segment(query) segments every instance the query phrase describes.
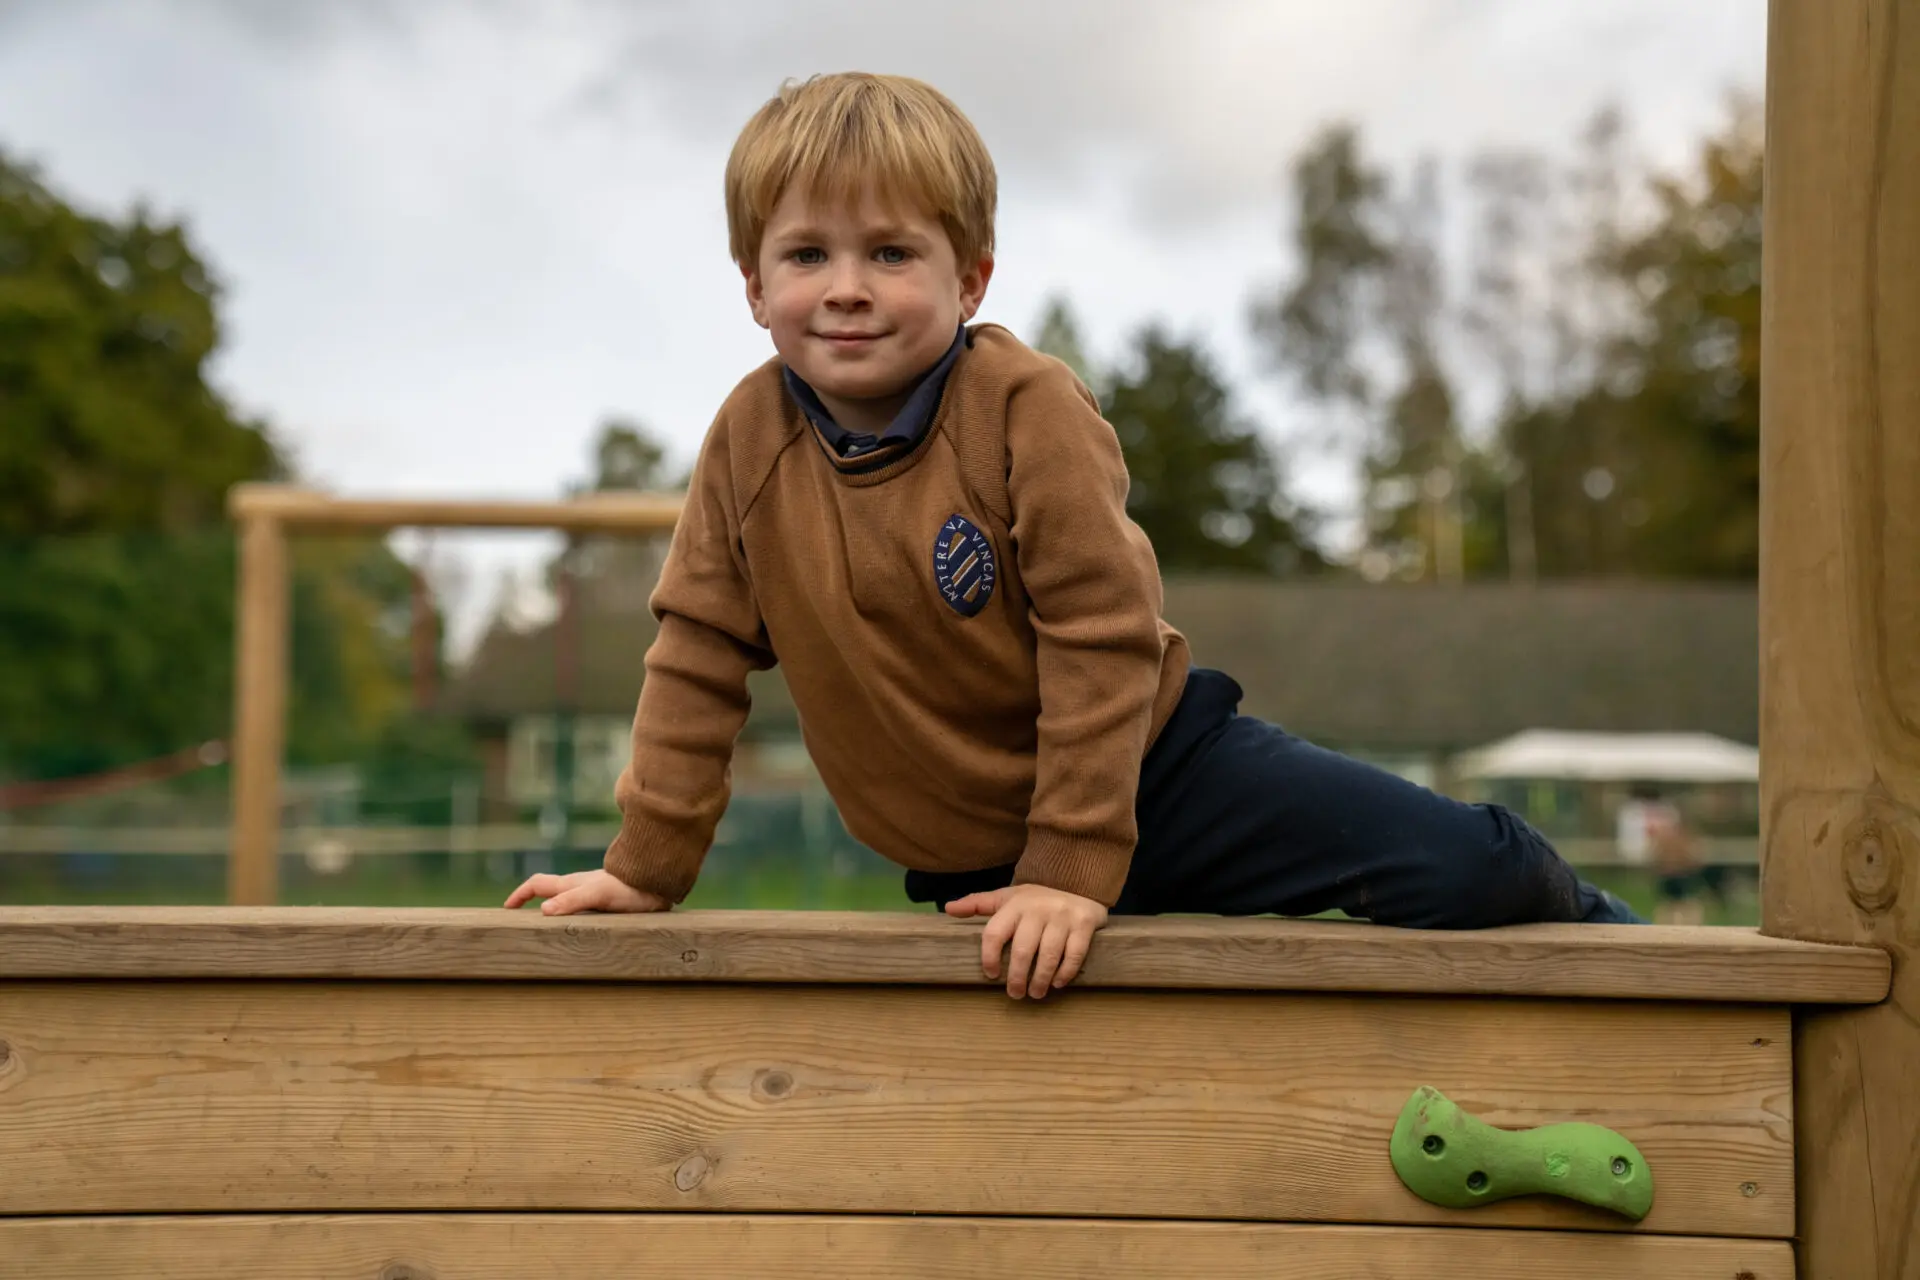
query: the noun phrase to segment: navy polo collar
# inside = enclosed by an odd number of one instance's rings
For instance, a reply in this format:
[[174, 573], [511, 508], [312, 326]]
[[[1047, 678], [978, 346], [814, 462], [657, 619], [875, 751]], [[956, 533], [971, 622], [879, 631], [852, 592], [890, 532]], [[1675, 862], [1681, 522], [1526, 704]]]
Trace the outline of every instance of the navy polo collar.
[[939, 405], [945, 382], [966, 343], [966, 330], [962, 325], [944, 355], [919, 381], [891, 423], [879, 436], [849, 431], [838, 425], [812, 388], [789, 367], [783, 369], [786, 388], [817, 431], [836, 454], [847, 459], [861, 457], [895, 445], [912, 446], [925, 434]]

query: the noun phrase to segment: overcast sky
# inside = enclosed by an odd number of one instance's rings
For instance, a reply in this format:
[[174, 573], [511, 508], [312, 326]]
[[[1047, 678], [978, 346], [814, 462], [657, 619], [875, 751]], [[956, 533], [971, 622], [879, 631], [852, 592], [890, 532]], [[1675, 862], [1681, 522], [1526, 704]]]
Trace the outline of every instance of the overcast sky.
[[[241, 408], [267, 416], [311, 479], [341, 492], [549, 496], [583, 473], [596, 424], [614, 412], [644, 420], [686, 461], [725, 392], [772, 349], [748, 315], [726, 247], [719, 179], [734, 132], [784, 77], [851, 68], [918, 74], [943, 88], [976, 120], [1002, 179], [998, 269], [982, 315], [1027, 336], [1047, 294], [1064, 290], [1079, 308], [1096, 357], [1118, 354], [1129, 331], [1155, 316], [1210, 341], [1252, 411], [1280, 430], [1289, 406], [1261, 371], [1245, 332], [1248, 297], [1286, 271], [1283, 173], [1289, 157], [1330, 118], [1353, 118], [1382, 158], [1457, 157], [1495, 143], [1565, 149], [1584, 119], [1608, 99], [1627, 107], [1641, 151], [1672, 162], [1721, 119], [1725, 91], [1762, 84], [1766, 0], [976, 0], [963, 5], [871, 0], [463, 0], [0, 0], [0, 148], [39, 163], [52, 186], [92, 210], [118, 211], [137, 198], [187, 223], [226, 286], [227, 342], [216, 377]], [[1336, 477], [1304, 463], [1309, 488], [1337, 497]]]

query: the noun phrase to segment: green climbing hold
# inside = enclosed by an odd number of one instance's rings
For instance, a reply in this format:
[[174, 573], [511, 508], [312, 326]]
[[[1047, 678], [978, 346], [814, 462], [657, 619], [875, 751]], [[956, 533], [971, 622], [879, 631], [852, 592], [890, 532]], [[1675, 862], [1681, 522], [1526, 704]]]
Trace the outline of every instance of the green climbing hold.
[[1558, 1123], [1517, 1131], [1499, 1129], [1470, 1115], [1433, 1088], [1417, 1088], [1397, 1119], [1390, 1145], [1392, 1164], [1403, 1183], [1424, 1200], [1447, 1208], [1469, 1208], [1531, 1193], [1555, 1195], [1642, 1220], [1652, 1207], [1653, 1174], [1635, 1145], [1604, 1126], [1580, 1122]]

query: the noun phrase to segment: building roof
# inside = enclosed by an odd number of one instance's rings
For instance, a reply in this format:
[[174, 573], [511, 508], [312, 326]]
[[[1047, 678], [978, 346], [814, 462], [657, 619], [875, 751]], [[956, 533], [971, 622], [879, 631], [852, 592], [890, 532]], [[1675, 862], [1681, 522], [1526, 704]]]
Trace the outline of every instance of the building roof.
[[1753, 587], [1670, 583], [1560, 583], [1544, 585], [1382, 586], [1215, 580], [1168, 583], [1166, 616], [1189, 635], [1197, 663], [1226, 669], [1247, 691], [1243, 708], [1319, 742], [1381, 749], [1454, 750], [1483, 744], [1529, 728], [1615, 732], [1699, 731], [1749, 743], [1758, 742], [1758, 597]]
[[[448, 683], [443, 706], [470, 722], [500, 724], [520, 716], [552, 713], [558, 705], [559, 680], [554, 627], [549, 624], [521, 630], [497, 623], [487, 632], [463, 668]], [[645, 610], [643, 595], [639, 607], [581, 608], [575, 629], [578, 639], [574, 679], [575, 711], [587, 714], [632, 716], [644, 674], [644, 656], [658, 629], [654, 618]], [[754, 705], [746, 732], [748, 736], [791, 735], [798, 719], [778, 670], [755, 673], [748, 682]]]
[[1565, 779], [1599, 781], [1702, 783], [1757, 783], [1761, 772], [1758, 749], [1711, 734], [1692, 732], [1642, 733], [1601, 733], [1530, 729], [1454, 757], [1455, 772], [1463, 778], [1506, 779]]
[[[1751, 744], [1758, 737], [1758, 598], [1752, 586], [1659, 583], [1429, 586], [1381, 586], [1240, 579], [1172, 579], [1167, 584], [1166, 617], [1189, 636], [1196, 662], [1232, 674], [1247, 692], [1242, 708], [1330, 746], [1383, 751], [1463, 750], [1532, 728], [1603, 732], [1704, 732]], [[448, 707], [473, 721], [492, 722], [553, 710], [556, 686], [552, 627], [528, 631], [492, 630], [448, 690]], [[595, 714], [632, 714], [654, 625], [644, 611], [581, 612], [577, 709]], [[755, 675], [749, 737], [790, 734], [796, 717], [778, 670]]]

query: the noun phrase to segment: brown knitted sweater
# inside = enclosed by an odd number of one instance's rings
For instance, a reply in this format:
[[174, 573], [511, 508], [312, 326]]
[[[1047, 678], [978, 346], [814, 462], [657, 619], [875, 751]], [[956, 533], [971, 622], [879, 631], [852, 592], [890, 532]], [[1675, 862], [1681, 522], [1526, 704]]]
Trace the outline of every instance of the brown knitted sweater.
[[635, 719], [632, 757], [616, 788], [624, 823], [605, 864], [622, 881], [679, 902], [691, 888], [729, 796], [731, 751], [748, 713], [748, 672], [782, 663], [807, 747], [851, 834], [897, 864], [929, 871], [972, 870], [1017, 862], [1015, 881], [1042, 883], [1112, 904], [1124, 883], [1136, 838], [1134, 805], [1143, 755], [1179, 700], [1189, 665], [1186, 641], [1161, 619], [1162, 587], [1150, 542], [1125, 512], [1127, 477], [1116, 435], [1072, 372], [994, 325], [972, 328], [926, 434], [905, 453], [848, 461], [831, 454], [786, 392], [777, 360], [748, 375], [724, 403], [704, 442], [651, 606], [659, 620]]

